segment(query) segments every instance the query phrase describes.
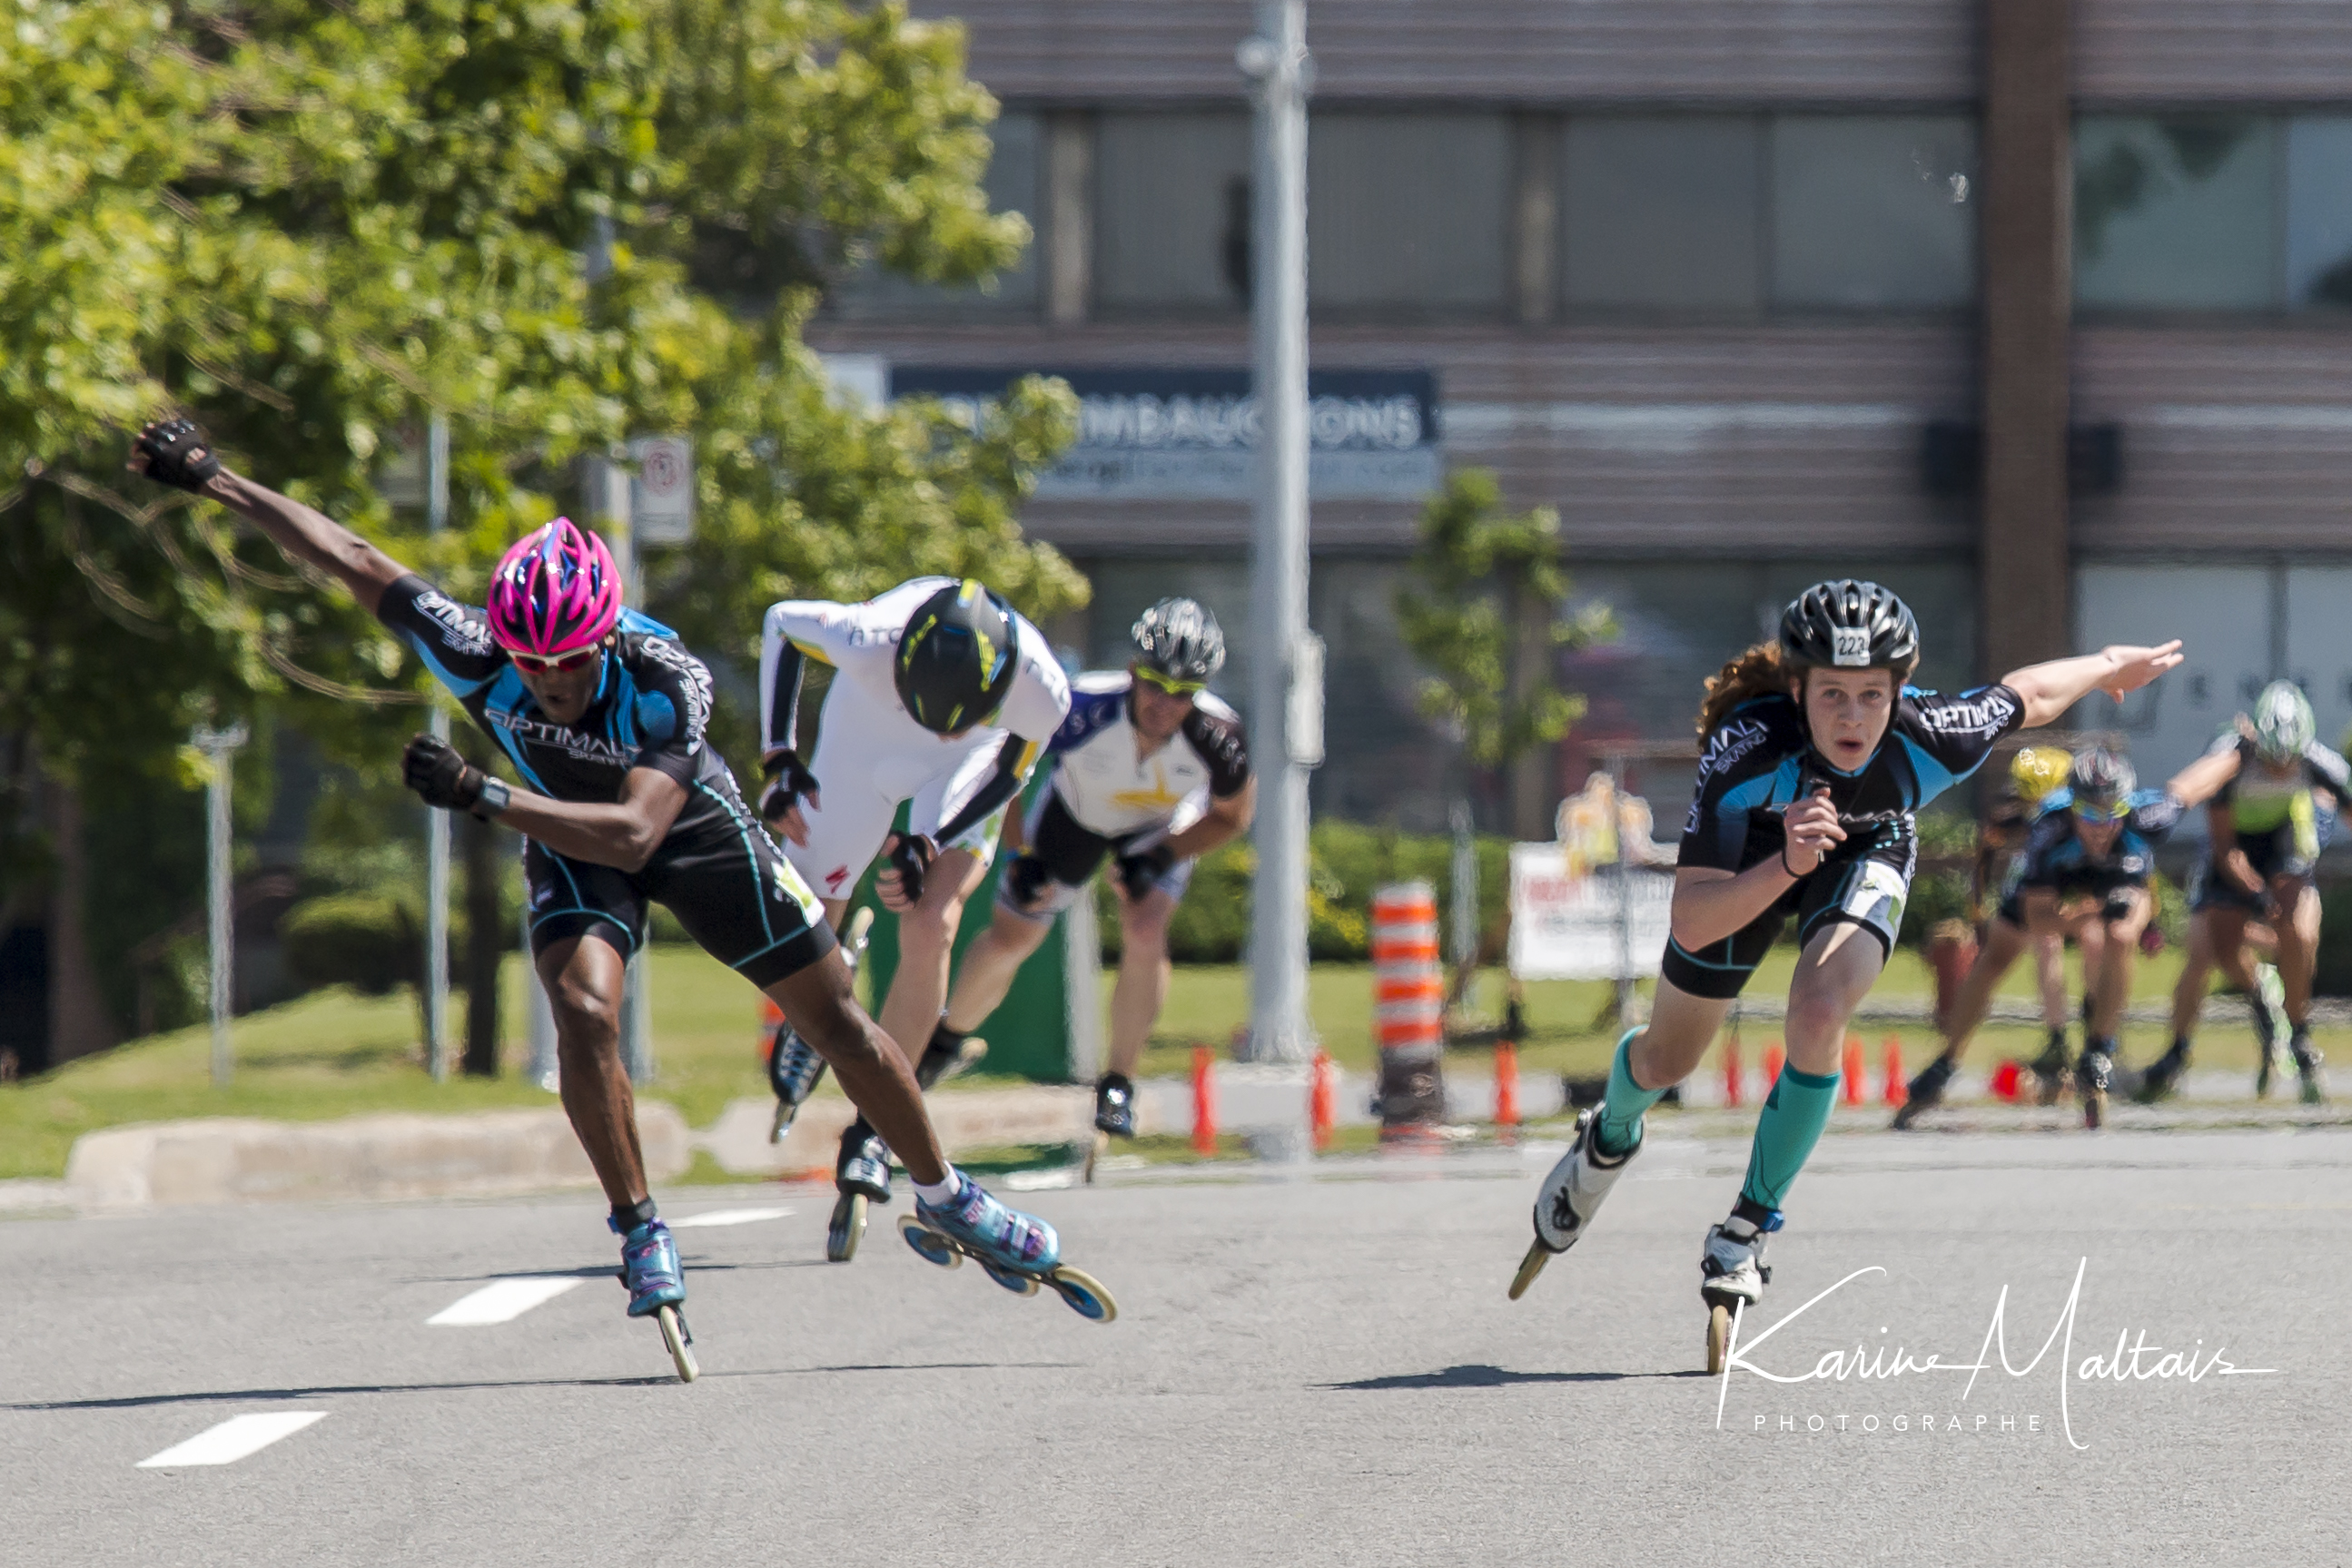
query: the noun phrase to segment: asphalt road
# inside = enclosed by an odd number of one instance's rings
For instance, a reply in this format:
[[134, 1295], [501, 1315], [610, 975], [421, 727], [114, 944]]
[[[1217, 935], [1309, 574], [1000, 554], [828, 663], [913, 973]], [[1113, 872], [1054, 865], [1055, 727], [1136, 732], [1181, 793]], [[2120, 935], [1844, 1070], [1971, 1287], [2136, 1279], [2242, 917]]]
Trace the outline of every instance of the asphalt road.
[[[1973, 1362], [2000, 1303], [2011, 1362], [2031, 1362], [2082, 1275], [2070, 1339], [2023, 1376], [1935, 1371], [1794, 1383], [1704, 1376], [1696, 1255], [1736, 1186], [1744, 1145], [1673, 1139], [1663, 1126], [1591, 1239], [1509, 1304], [1533, 1182], [1552, 1151], [1392, 1158], [1205, 1181], [1120, 1172], [1108, 1186], [1027, 1194], [1123, 1305], [1111, 1327], [923, 1263], [878, 1225], [853, 1266], [820, 1261], [827, 1192], [778, 1187], [671, 1196], [669, 1217], [789, 1206], [793, 1214], [682, 1230], [704, 1378], [676, 1384], [653, 1326], [625, 1322], [599, 1208], [587, 1200], [218, 1210], [5, 1221], [14, 1277], [0, 1312], [0, 1562], [11, 1563], [853, 1564], [1144, 1563], [2342, 1563], [2352, 1557], [2340, 1302], [2352, 1291], [2352, 1130], [1832, 1137], [1792, 1197], [1767, 1322], [1837, 1286], [1752, 1353], [1757, 1366], [1790, 1377], [1842, 1351], [1884, 1373], [1895, 1355]], [[231, 1464], [140, 1466], [225, 1421], [316, 1416]], [[497, 1324], [429, 1325], [463, 1297], [509, 1279], [505, 1300], [548, 1298]]]

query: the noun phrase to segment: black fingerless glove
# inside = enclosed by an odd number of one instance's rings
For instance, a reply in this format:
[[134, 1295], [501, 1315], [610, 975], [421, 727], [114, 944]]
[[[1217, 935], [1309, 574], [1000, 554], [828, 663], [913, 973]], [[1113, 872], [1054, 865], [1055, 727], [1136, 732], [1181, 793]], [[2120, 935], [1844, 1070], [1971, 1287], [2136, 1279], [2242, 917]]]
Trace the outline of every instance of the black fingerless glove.
[[152, 480], [193, 493], [201, 493], [205, 483], [220, 473], [223, 465], [200, 428], [188, 419], [176, 418], [150, 423], [142, 430], [134, 444], [135, 450], [148, 457], [146, 475]]
[[925, 873], [939, 852], [936, 843], [925, 834], [896, 835], [886, 855], [887, 863], [900, 874], [902, 895], [910, 904], [919, 902], [922, 894]]
[[1036, 904], [1049, 879], [1049, 873], [1045, 862], [1034, 855], [1024, 853], [1015, 857], [1004, 873], [1006, 894], [1014, 907], [1025, 910]]
[[404, 782], [429, 806], [444, 810], [467, 811], [486, 821], [505, 810], [509, 797], [506, 786], [467, 762], [450, 744], [427, 734], [414, 736], [403, 757]]
[[1130, 900], [1139, 900], [1151, 892], [1155, 883], [1173, 867], [1176, 857], [1163, 841], [1146, 850], [1118, 855], [1114, 871]]
[[804, 797], [818, 793], [818, 782], [813, 774], [803, 765], [795, 751], [788, 748], [776, 753], [762, 762], [762, 775], [768, 781], [762, 790], [758, 806], [762, 819], [772, 825]]

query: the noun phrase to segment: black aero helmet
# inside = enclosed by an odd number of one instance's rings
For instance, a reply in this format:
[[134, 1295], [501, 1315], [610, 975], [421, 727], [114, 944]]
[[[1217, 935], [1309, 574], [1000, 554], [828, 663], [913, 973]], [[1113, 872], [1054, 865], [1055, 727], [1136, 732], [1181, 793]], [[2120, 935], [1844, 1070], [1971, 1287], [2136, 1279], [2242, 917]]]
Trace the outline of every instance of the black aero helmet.
[[2095, 747], [2074, 756], [2069, 774], [2068, 788], [2074, 802], [2111, 809], [2137, 790], [2137, 773], [2128, 759], [2104, 747]]
[[1847, 579], [1818, 582], [1793, 600], [1784, 611], [1780, 625], [1780, 646], [1785, 662], [1794, 669], [1814, 667], [1891, 670], [1898, 685], [1907, 678], [1917, 664], [1918, 632], [1913, 613], [1894, 592], [1874, 582]]
[[1013, 680], [1017, 661], [1015, 619], [1008, 605], [975, 580], [965, 579], [929, 596], [911, 615], [900, 639], [894, 663], [895, 687], [908, 713], [925, 728], [945, 735], [982, 723], [996, 713]]
[[1223, 632], [1213, 613], [1196, 601], [1182, 596], [1162, 599], [1142, 612], [1130, 630], [1139, 664], [1177, 681], [1205, 683], [1222, 668], [1227, 655]]

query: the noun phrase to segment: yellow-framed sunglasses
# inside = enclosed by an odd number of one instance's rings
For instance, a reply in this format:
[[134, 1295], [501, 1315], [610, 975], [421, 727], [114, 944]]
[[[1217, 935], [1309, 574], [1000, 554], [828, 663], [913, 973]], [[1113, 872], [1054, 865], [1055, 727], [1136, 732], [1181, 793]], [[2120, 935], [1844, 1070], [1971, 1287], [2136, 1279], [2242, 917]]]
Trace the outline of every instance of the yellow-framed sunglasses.
[[1202, 681], [1186, 681], [1164, 674], [1141, 664], [1134, 666], [1134, 675], [1167, 695], [1180, 697], [1187, 697], [1198, 695], [1206, 689], [1206, 683]]

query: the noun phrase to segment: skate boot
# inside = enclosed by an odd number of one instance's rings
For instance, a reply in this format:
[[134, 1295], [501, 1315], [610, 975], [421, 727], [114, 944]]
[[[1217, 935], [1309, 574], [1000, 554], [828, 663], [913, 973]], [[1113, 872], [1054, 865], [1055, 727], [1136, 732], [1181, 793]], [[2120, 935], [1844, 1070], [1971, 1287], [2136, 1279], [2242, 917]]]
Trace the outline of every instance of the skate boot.
[[[693, 1340], [681, 1309], [686, 1293], [677, 1249], [668, 1228], [656, 1217], [626, 1232], [623, 1239], [621, 1280], [629, 1293], [628, 1316], [655, 1318], [680, 1381], [691, 1383], [699, 1374], [692, 1348]], [[619, 1225], [608, 1217], [608, 1228], [619, 1233]]]
[[2274, 966], [2256, 963], [2257, 989], [2247, 999], [2259, 1054], [2255, 1090], [2257, 1098], [2266, 1098], [2277, 1071], [2284, 1066], [2285, 1030], [2282, 1028], [2284, 996], [2283, 980]]
[[777, 1101], [770, 1138], [772, 1145], [782, 1142], [801, 1107], [821, 1082], [826, 1065], [824, 1060], [787, 1022], [778, 1026], [768, 1062], [769, 1081]]
[[2115, 1042], [2103, 1037], [2094, 1037], [2086, 1040], [2085, 1048], [2075, 1065], [2076, 1086], [2082, 1101], [2086, 1129], [2095, 1130], [2102, 1126], [2106, 1115], [2107, 1099], [2115, 1071], [2114, 1054]]
[[994, 1282], [1017, 1295], [1034, 1295], [1041, 1285], [1050, 1286], [1072, 1309], [1091, 1321], [1107, 1323], [1117, 1318], [1117, 1303], [1097, 1279], [1061, 1260], [1059, 1238], [1049, 1223], [1005, 1206], [968, 1176], [951, 1171], [957, 1185], [953, 1197], [936, 1207], [918, 1194], [914, 1213], [898, 1222], [903, 1239], [927, 1261], [952, 1269], [968, 1257], [977, 1261]]
[[[623, 1239], [621, 1280], [629, 1292], [628, 1316], [651, 1316], [662, 1308], [680, 1305], [686, 1295], [677, 1251], [669, 1229], [663, 1221], [656, 1218], [628, 1232]], [[607, 1226], [618, 1232], [618, 1226], [608, 1218]]]
[[937, 1027], [916, 1068], [917, 1084], [927, 1092], [941, 1082], [967, 1071], [986, 1057], [988, 1047], [984, 1040], [950, 1030], [943, 1023]]
[[2326, 1081], [2323, 1070], [2324, 1057], [2318, 1049], [2310, 1041], [2307, 1026], [2295, 1028], [2287, 1046], [2300, 1078], [2300, 1098], [2304, 1104], [2322, 1104], [2326, 1099]]
[[2044, 1106], [2054, 1105], [2062, 1093], [2070, 1062], [2064, 1029], [2052, 1030], [2044, 1051], [2029, 1064], [2029, 1069], [2036, 1077], [2039, 1103]]
[[1597, 1146], [1597, 1124], [1606, 1103], [1588, 1109], [1580, 1117], [1571, 1146], [1543, 1180], [1533, 1206], [1534, 1237], [1509, 1290], [1508, 1299], [1517, 1300], [1552, 1256], [1562, 1253], [1576, 1243], [1641, 1147], [1640, 1142], [1621, 1156], [1605, 1156]]
[[1134, 1107], [1134, 1084], [1124, 1073], [1106, 1072], [1097, 1082], [1094, 1127], [1106, 1135], [1129, 1139], [1136, 1137], [1136, 1118]]
[[2153, 1103], [2169, 1097], [2189, 1063], [2190, 1047], [2185, 1039], [2176, 1038], [2168, 1051], [2143, 1072], [2133, 1097], [2140, 1103]]
[[1892, 1130], [1906, 1130], [1919, 1114], [1940, 1104], [1946, 1089], [1958, 1069], [1952, 1058], [1938, 1056], [1912, 1079], [1906, 1088], [1905, 1103], [1899, 1108], [1892, 1123]]
[[829, 1261], [845, 1262], [853, 1260], [867, 1224], [868, 1204], [890, 1201], [890, 1154], [880, 1137], [861, 1116], [844, 1131], [836, 1164], [835, 1178], [838, 1196], [828, 1227], [826, 1255]]
[[1761, 1260], [1768, 1235], [1780, 1228], [1784, 1218], [1779, 1210], [1765, 1211], [1759, 1220], [1744, 1198], [1727, 1220], [1709, 1228], [1701, 1260], [1703, 1300], [1710, 1311], [1707, 1335], [1707, 1369], [1710, 1375], [1720, 1373], [1728, 1352], [1734, 1317], [1758, 1305], [1771, 1271]]

